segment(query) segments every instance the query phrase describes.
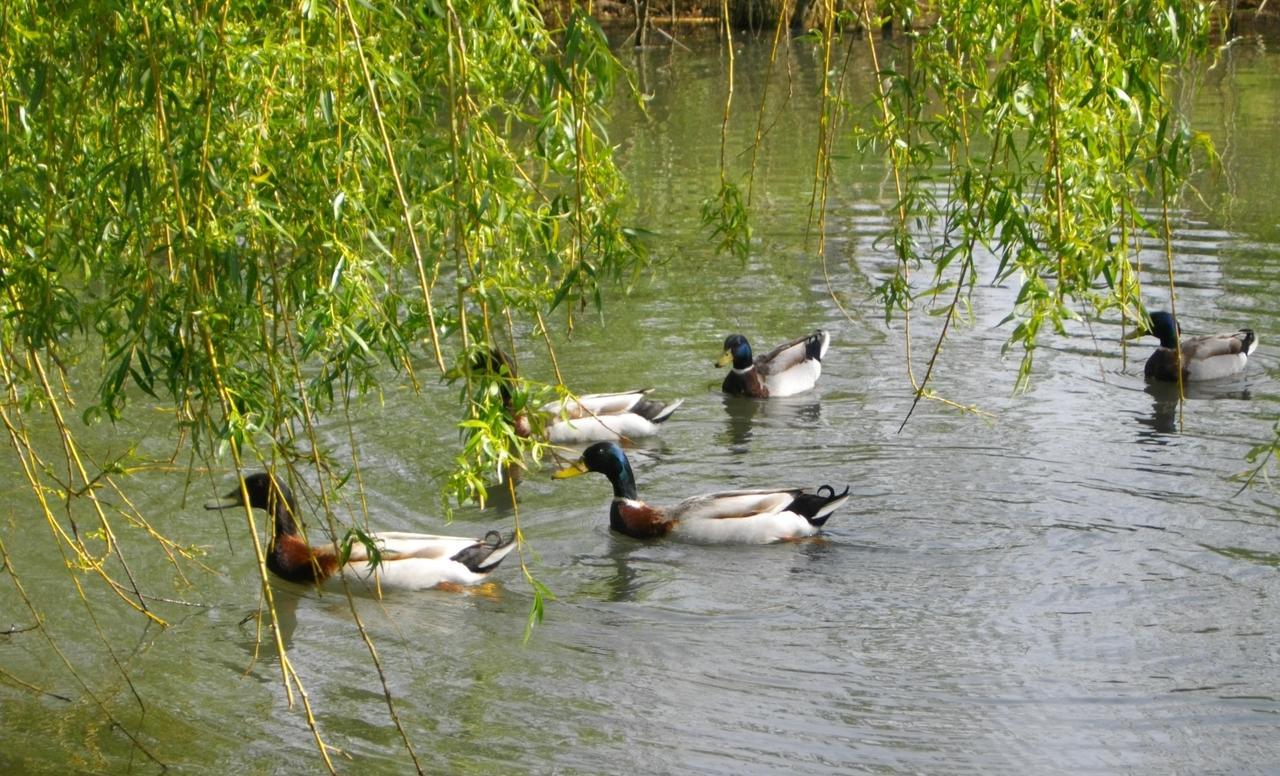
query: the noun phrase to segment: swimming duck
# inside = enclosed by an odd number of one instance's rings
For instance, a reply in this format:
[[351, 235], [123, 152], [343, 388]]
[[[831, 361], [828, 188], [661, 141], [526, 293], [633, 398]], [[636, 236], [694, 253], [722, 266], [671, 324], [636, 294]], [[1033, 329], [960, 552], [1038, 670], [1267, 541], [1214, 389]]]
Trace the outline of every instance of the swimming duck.
[[707, 543], [752, 543], [759, 544], [798, 539], [815, 535], [833, 512], [849, 498], [849, 488], [838, 494], [830, 485], [822, 485], [815, 494], [796, 488], [727, 491], [692, 497], [666, 508], [649, 505], [638, 499], [634, 475], [625, 452], [614, 442], [599, 442], [588, 447], [578, 461], [552, 475], [557, 479], [571, 478], [592, 471], [604, 474], [613, 485], [614, 495], [610, 510], [610, 527], [622, 534], [643, 540], [669, 535], [689, 541]]
[[1150, 328], [1140, 328], [1128, 336], [1134, 338], [1149, 335], [1158, 337], [1160, 345], [1149, 358], [1143, 371], [1147, 380], [1177, 381], [1180, 359], [1183, 382], [1209, 380], [1231, 376], [1240, 373], [1246, 368], [1248, 357], [1256, 348], [1258, 343], [1253, 330], [1245, 328], [1234, 333], [1180, 338], [1181, 360], [1178, 352], [1180, 327], [1172, 314], [1161, 311], [1150, 314]]
[[248, 476], [223, 498], [205, 504], [206, 509], [217, 510], [244, 507], [246, 492], [249, 506], [265, 510], [275, 520], [274, 534], [268, 548], [267, 568], [278, 577], [289, 582], [317, 584], [336, 581], [340, 569], [350, 577], [374, 582], [382, 589], [420, 590], [436, 587], [451, 589], [480, 583], [515, 547], [514, 536], [504, 540], [498, 531], [489, 531], [482, 539], [395, 532], [370, 534], [380, 551], [380, 561], [374, 567], [366, 547], [358, 541], [352, 544], [349, 555], [343, 563], [336, 545], [309, 545], [299, 533], [296, 521], [298, 508], [290, 489], [269, 473], [259, 472]]
[[741, 334], [730, 335], [725, 340], [723, 353], [716, 363], [719, 368], [732, 363], [732, 368], [723, 381], [722, 392], [730, 394], [757, 398], [784, 397], [810, 390], [815, 386], [821, 373], [821, 363], [830, 343], [830, 334], [822, 329], [781, 345], [764, 355], [754, 358], [748, 340]]
[[[656, 435], [660, 426], [683, 404], [683, 398], [667, 403], [645, 398], [653, 389], [642, 389], [614, 393], [584, 394], [549, 403], [537, 408], [544, 422], [546, 439], [553, 444], [583, 444], [596, 441], [618, 441]], [[528, 418], [515, 408], [507, 383], [516, 379], [515, 369], [507, 355], [495, 348], [477, 360], [476, 365], [494, 372], [505, 378], [500, 385], [504, 404], [514, 416], [516, 433], [527, 437], [532, 431]]]

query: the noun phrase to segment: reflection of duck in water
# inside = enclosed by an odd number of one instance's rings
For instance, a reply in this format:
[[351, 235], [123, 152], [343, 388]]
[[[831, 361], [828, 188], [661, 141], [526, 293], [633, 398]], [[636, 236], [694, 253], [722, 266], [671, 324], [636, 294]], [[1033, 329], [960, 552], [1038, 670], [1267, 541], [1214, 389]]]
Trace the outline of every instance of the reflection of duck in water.
[[[1179, 430], [1178, 410], [1183, 398], [1176, 382], [1151, 381], [1145, 386], [1145, 391], [1153, 400], [1150, 418], [1139, 418], [1139, 423], [1152, 429], [1156, 434], [1143, 431], [1142, 436], [1153, 436], [1167, 434], [1176, 434]], [[1219, 383], [1189, 383], [1183, 386], [1183, 393], [1186, 399], [1195, 400], [1251, 400], [1251, 391], [1247, 388], [1240, 388], [1238, 384], [1228, 380], [1226, 385]]]
[[692, 497], [666, 508], [649, 505], [638, 499], [634, 475], [624, 451], [614, 442], [600, 442], [589, 447], [578, 462], [556, 473], [556, 479], [572, 477], [592, 471], [604, 474], [613, 485], [614, 497], [610, 511], [610, 527], [630, 537], [645, 539], [670, 535], [693, 542], [712, 543], [766, 543], [815, 536], [831, 514], [849, 499], [849, 488], [838, 494], [830, 485], [822, 485], [814, 494], [798, 488], [728, 491]]
[[490, 531], [482, 539], [394, 532], [367, 535], [377, 549], [378, 560], [362, 542], [353, 542], [348, 551], [335, 545], [310, 545], [302, 538], [297, 526], [298, 507], [289, 488], [267, 472], [259, 472], [244, 478], [243, 482], [221, 499], [206, 504], [206, 509], [216, 510], [248, 506], [266, 510], [276, 523], [266, 562], [268, 569], [284, 581], [319, 584], [336, 580], [341, 572], [363, 580], [370, 580], [382, 589], [420, 590], [435, 587], [452, 588], [480, 583], [515, 548], [514, 537], [504, 540], [498, 532]]
[[734, 396], [724, 396], [723, 400], [728, 424], [729, 445], [746, 445], [752, 438], [756, 424], [782, 426], [810, 426], [817, 423], [821, 417], [822, 403], [814, 397], [795, 397], [765, 402]]
[[1147, 361], [1143, 372], [1148, 380], [1178, 382], [1180, 369], [1182, 382], [1213, 380], [1238, 374], [1246, 369], [1248, 357], [1256, 348], [1258, 343], [1253, 330], [1245, 328], [1233, 333], [1179, 338], [1180, 327], [1172, 314], [1162, 311], [1150, 313], [1150, 327], [1136, 329], [1129, 337], [1154, 336], [1160, 340], [1160, 345]]
[[733, 334], [725, 339], [723, 354], [715, 364], [720, 367], [733, 363], [722, 384], [723, 392], [734, 395], [762, 398], [791, 396], [814, 388], [821, 373], [821, 361], [830, 345], [830, 335], [827, 331], [820, 330], [779, 346], [768, 353], [754, 358], [748, 341], [742, 334]]

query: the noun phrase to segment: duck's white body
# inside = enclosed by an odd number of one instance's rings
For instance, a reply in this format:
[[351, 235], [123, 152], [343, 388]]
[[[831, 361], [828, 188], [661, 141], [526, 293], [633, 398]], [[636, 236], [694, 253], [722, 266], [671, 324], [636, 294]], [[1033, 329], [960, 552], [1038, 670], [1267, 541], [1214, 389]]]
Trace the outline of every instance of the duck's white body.
[[602, 394], [588, 394], [549, 403], [540, 409], [547, 417], [546, 436], [552, 444], [579, 444], [600, 441], [614, 441], [652, 436], [658, 432], [660, 425], [682, 404], [683, 398], [664, 405], [644, 398], [649, 390], [641, 390]]
[[701, 543], [726, 543], [763, 544], [818, 535], [824, 519], [847, 501], [848, 495], [839, 497], [823, 506], [811, 519], [787, 509], [804, 490], [798, 488], [782, 490], [748, 490], [719, 492], [685, 499], [667, 510], [670, 517], [678, 521], [671, 531], [673, 537], [686, 541]]
[[780, 346], [764, 356], [764, 361], [770, 365], [770, 371], [765, 377], [765, 383], [771, 397], [785, 397], [812, 390], [816, 385], [821, 375], [822, 365], [821, 359], [825, 357], [830, 344], [830, 336], [828, 332], [820, 330], [819, 358], [811, 358], [806, 355], [809, 344], [807, 338], [802, 338], [794, 342]]
[[[376, 566], [370, 562], [367, 550], [360, 542], [353, 544], [350, 556], [341, 571], [349, 579], [355, 579], [385, 590], [422, 590], [444, 585], [470, 586], [483, 582], [489, 572], [515, 548], [514, 542], [495, 549], [472, 569], [455, 558], [468, 549], [480, 547], [480, 542], [471, 538], [396, 532], [386, 532], [371, 535], [382, 557]], [[326, 587], [335, 587], [341, 584], [335, 575], [326, 580]]]

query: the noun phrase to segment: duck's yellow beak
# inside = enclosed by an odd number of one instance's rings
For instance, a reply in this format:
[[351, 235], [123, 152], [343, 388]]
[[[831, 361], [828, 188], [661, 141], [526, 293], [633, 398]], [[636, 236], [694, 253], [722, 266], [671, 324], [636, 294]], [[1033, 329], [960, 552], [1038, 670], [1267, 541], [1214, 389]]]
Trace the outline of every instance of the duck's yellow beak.
[[1146, 327], [1139, 325], [1132, 330], [1123, 337], [1124, 340], [1136, 340], [1148, 335], [1150, 332]]
[[723, 367], [732, 363], [734, 357], [731, 350], [725, 350], [715, 363], [715, 366], [719, 367]]
[[589, 470], [584, 460], [580, 460], [564, 468], [557, 471], [552, 475], [554, 479], [566, 479], [586, 474]]

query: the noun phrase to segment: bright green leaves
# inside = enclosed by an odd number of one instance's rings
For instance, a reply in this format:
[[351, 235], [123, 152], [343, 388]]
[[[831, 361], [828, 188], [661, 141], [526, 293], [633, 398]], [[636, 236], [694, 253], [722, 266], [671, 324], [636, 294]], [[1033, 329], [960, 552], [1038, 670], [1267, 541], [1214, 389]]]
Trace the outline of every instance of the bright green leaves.
[[[888, 314], [913, 308], [911, 303], [952, 282], [969, 287], [980, 278], [1019, 284], [1020, 292], [1007, 320], [1017, 322], [1008, 341], [1024, 350], [1018, 385], [1025, 387], [1037, 338], [1046, 327], [1059, 331], [1072, 317], [1135, 304], [1138, 291], [1134, 265], [1139, 236], [1165, 237], [1162, 224], [1142, 218], [1144, 203], [1167, 197], [1191, 169], [1194, 140], [1167, 94], [1169, 82], [1204, 48], [1208, 5], [1164, 0], [1114, 0], [1096, 3], [997, 1], [981, 3], [933, 3], [939, 22], [914, 32], [911, 46], [888, 52], [893, 61], [881, 64], [880, 122], [874, 133], [889, 157], [899, 185], [893, 240], [899, 259], [898, 277], [884, 281], [878, 289]], [[908, 275], [919, 266], [934, 275], [921, 291]], [[918, 240], [924, 224], [936, 239]]]
[[740, 189], [733, 183], [724, 181], [716, 195], [704, 201], [701, 210], [702, 223], [711, 229], [711, 238], [716, 241], [718, 251], [734, 256], [745, 263], [749, 257], [751, 232], [748, 211], [744, 204]]
[[[0, 58], [0, 128], [0, 282], [5, 287], [3, 344], [39, 352], [64, 350], [86, 332], [104, 367], [91, 417], [119, 417], [139, 390], [179, 407], [180, 421], [199, 428], [196, 443], [228, 438], [281, 444], [355, 393], [374, 390], [394, 372], [410, 373], [439, 340], [447, 360], [477, 341], [493, 341], [495, 320], [533, 327], [550, 308], [599, 298], [598, 285], [637, 268], [644, 255], [619, 219], [625, 192], [603, 126], [620, 70], [597, 23], [579, 10], [569, 15], [566, 29], [549, 32], [530, 3], [432, 2], [412, 10], [372, 4], [232, 4], [211, 14], [200, 4], [145, 4], [124, 14], [113, 2], [80, 3], [71, 18], [53, 18], [36, 3], [17, 3], [6, 12]], [[523, 452], [496, 417], [463, 404], [466, 423], [496, 423], [474, 439], [462, 479], [491, 477]]]

